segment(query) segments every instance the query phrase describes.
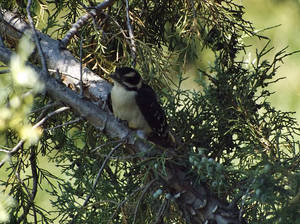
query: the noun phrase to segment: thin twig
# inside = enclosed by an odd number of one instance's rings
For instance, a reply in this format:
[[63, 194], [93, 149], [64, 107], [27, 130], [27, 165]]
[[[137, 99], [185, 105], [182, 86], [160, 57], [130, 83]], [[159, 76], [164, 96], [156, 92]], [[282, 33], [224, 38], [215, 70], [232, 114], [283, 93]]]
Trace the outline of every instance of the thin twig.
[[120, 202], [112, 215], [109, 219], [110, 220], [112, 220], [117, 213], [120, 208], [135, 194], [143, 189], [143, 187], [139, 187], [136, 189], [122, 201]]
[[131, 40], [130, 36], [127, 36], [126, 32], [114, 17], [110, 16], [109, 14], [103, 13], [102, 14], [104, 15], [108, 18], [112, 20], [117, 26], [125, 39], [126, 42], [130, 47], [131, 45], [130, 38]]
[[4, 42], [1, 36], [0, 37], [0, 47], [5, 47]]
[[128, 0], [126, 0], [126, 14], [127, 22], [126, 22], [129, 34], [130, 41], [130, 45], [131, 55], [133, 60], [132, 65], [134, 68], [136, 65], [136, 45], [133, 33], [133, 31], [130, 20], [129, 11], [129, 4]]
[[31, 147], [30, 157], [29, 161], [30, 159], [31, 170], [32, 174], [33, 182], [32, 190], [30, 196], [31, 201], [34, 214], [34, 218], [36, 224], [37, 223], [37, 219], [36, 212], [34, 204], [34, 200], [36, 196], [37, 192], [38, 176], [37, 169], [36, 158], [36, 154], [35, 147]]
[[63, 106], [65, 107], [62, 107], [48, 114], [32, 127], [35, 128], [36, 128], [43, 124], [46, 120], [55, 115], [63, 112], [70, 109], [70, 107], [69, 107]]
[[3, 69], [5, 70], [2, 70], [1, 69], [0, 74], [6, 74], [10, 72], [10, 70], [8, 69]]
[[0, 149], [0, 152], [9, 153], [10, 153], [10, 151], [5, 149]]
[[168, 205], [169, 201], [170, 200], [164, 200], [164, 201], [161, 205], [159, 209], [158, 214], [156, 218], [155, 224], [163, 223], [161, 222], [162, 220], [162, 218]]
[[193, 13], [193, 17], [196, 18], [196, 13], [194, 0], [190, 0], [192, 7]]
[[95, 16], [102, 10], [112, 5], [115, 1], [116, 0], [106, 0], [101, 3], [100, 3], [93, 9], [92, 9], [86, 14], [78, 19], [76, 23], [73, 24], [71, 28], [67, 33], [63, 39], [61, 40], [61, 44], [63, 47], [67, 46], [67, 45], [72, 37], [76, 34], [81, 27], [87, 23], [89, 19]]
[[[8, 154], [7, 152], [7, 156], [9, 156], [9, 157], [15, 154], [19, 149], [20, 148], [22, 147], [25, 141], [26, 140], [20, 140], [14, 148], [10, 151], [9, 152]], [[0, 168], [2, 167], [7, 160], [7, 157], [3, 159], [2, 160], [0, 163]]]
[[[48, 114], [38, 122], [32, 127], [34, 129], [40, 126], [48, 119], [52, 116], [53, 116], [57, 114], [65, 111], [71, 108], [67, 107], [62, 107]], [[12, 150], [7, 153], [8, 156], [13, 156], [23, 145], [25, 141], [25, 140], [21, 139], [18, 143]], [[0, 163], [0, 168], [2, 167], [7, 160], [7, 158], [4, 158]]]
[[92, 150], [91, 149], [91, 153], [93, 153], [97, 151], [99, 149], [110, 144], [118, 143], [122, 141], [123, 140], [114, 140], [116, 141], [112, 141], [99, 145], [101, 146], [98, 146]]
[[[121, 142], [113, 148], [107, 156], [102, 164], [102, 165], [99, 170], [94, 183], [92, 188], [93, 190], [94, 191], [96, 187], [103, 170], [111, 156], [123, 143], [124, 142]], [[86, 205], [91, 197], [91, 193], [86, 199], [83, 205], [84, 206]]]
[[151, 187], [153, 183], [157, 181], [157, 179], [154, 179], [150, 181], [144, 188], [139, 199], [135, 208], [134, 215], [133, 224], [136, 222], [136, 219], [139, 206], [144, 196], [150, 187]]
[[59, 102], [52, 102], [54, 103], [49, 103], [46, 105], [42, 107], [35, 109], [30, 112], [32, 114], [42, 111], [44, 111], [52, 107], [56, 106], [60, 104]]
[[33, 210], [34, 216], [34, 218], [35, 222], [33, 223], [37, 223], [37, 219], [35, 206], [33, 202], [35, 196], [35, 194], [33, 198], [33, 196], [30, 192], [28, 188], [25, 184], [21, 178], [19, 173], [16, 173], [15, 176], [16, 176], [18, 180], [24, 188], [27, 193], [29, 197], [29, 202], [28, 207], [27, 205], [25, 209], [24, 207], [24, 211], [23, 213], [16, 222], [16, 223], [20, 223], [22, 222], [29, 212], [31, 205]]
[[43, 129], [46, 131], [51, 131], [58, 128], [66, 126], [72, 124], [76, 123], [84, 119], [80, 117], [77, 118], [68, 122], [66, 122], [64, 123], [51, 128], [49, 128]]
[[26, 8], [28, 20], [30, 25], [33, 32], [34, 37], [35, 41], [39, 54], [42, 66], [42, 69], [45, 74], [49, 73], [48, 72], [46, 60], [43, 52], [42, 49], [37, 32], [35, 28], [35, 26], [33, 20], [31, 16], [30, 10], [31, 4], [31, 0], [28, 0], [27, 6]]
[[80, 79], [79, 83], [80, 91], [79, 93], [82, 98], [83, 96], [83, 83], [82, 79], [83, 75], [82, 68], [82, 46], [83, 40], [82, 42], [83, 37], [82, 33], [84, 32], [81, 32], [80, 41], [80, 50], [79, 54], [80, 58]]
[[[141, 158], [141, 157], [140, 155], [132, 156], [134, 155], [130, 155], [128, 156], [111, 156], [111, 160], [123, 161], [127, 161], [131, 160], [131, 161], [136, 158]], [[104, 157], [106, 157], [106, 155], [102, 154], [97, 154], [97, 156]]]
[[[93, 184], [91, 193], [87, 196], [82, 206], [83, 207], [85, 207], [88, 203], [89, 199], [91, 198], [94, 191], [98, 183], [103, 170], [105, 167], [112, 154], [123, 144], [123, 141], [122, 141], [113, 148], [109, 153], [102, 164], [99, 170], [95, 180]], [[70, 223], [71, 224], [75, 221], [78, 215], [78, 212], [74, 217]]]

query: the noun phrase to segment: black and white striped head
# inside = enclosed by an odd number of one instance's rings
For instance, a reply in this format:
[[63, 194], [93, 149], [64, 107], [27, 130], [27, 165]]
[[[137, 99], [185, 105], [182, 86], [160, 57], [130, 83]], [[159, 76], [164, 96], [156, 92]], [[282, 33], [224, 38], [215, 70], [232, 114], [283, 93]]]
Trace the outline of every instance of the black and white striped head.
[[119, 67], [121, 68], [116, 68], [116, 71], [109, 76], [114, 80], [114, 81], [115, 84], [119, 84], [128, 90], [139, 90], [142, 86], [142, 79], [140, 75], [135, 69], [128, 67]]

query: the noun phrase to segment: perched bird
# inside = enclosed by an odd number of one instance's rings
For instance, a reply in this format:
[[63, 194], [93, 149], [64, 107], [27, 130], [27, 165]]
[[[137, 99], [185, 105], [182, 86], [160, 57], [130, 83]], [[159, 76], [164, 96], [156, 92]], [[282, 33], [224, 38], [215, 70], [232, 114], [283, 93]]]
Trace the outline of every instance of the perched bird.
[[127, 67], [116, 68], [116, 71], [109, 76], [114, 80], [114, 85], [110, 94], [111, 108], [115, 116], [121, 120], [127, 121], [129, 128], [141, 131], [144, 136], [155, 143], [164, 146], [169, 146], [175, 143], [175, 140], [169, 130], [165, 114], [158, 101], [157, 102], [157, 97], [154, 91], [151, 87], [144, 83], [139, 73], [134, 68]]

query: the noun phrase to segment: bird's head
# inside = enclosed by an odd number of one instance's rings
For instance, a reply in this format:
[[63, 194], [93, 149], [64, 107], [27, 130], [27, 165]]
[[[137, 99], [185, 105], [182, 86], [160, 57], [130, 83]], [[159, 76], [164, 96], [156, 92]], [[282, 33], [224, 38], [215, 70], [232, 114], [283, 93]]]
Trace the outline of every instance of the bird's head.
[[110, 76], [113, 80], [115, 84], [119, 84], [127, 89], [132, 90], [137, 90], [141, 88], [142, 84], [142, 79], [140, 75], [135, 69], [128, 67], [119, 67], [121, 68], [116, 68], [115, 72], [110, 75]]

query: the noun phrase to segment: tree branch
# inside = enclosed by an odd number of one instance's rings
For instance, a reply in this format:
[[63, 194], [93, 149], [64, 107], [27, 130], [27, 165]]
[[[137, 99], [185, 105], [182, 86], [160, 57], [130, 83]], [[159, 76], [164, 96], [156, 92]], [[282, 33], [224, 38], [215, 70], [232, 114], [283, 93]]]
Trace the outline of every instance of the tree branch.
[[[239, 210], [214, 196], [204, 185], [200, 183], [196, 185], [192, 179], [188, 177], [186, 168], [174, 163], [170, 160], [165, 162], [167, 175], [159, 179], [171, 193], [178, 195], [176, 202], [183, 212], [185, 220], [190, 223], [209, 223], [211, 220], [218, 224], [235, 224], [244, 223], [239, 220]], [[95, 104], [82, 98], [75, 92], [63, 85], [59, 83], [45, 72], [35, 66], [28, 63], [36, 72], [44, 83], [46, 90], [51, 97], [68, 105], [81, 116], [90, 122], [94, 127], [98, 128], [112, 138], [116, 137], [120, 139], [127, 138], [129, 144], [133, 144], [137, 151], [145, 153], [152, 153], [156, 151], [154, 146], [140, 139], [136, 139], [134, 132], [116, 120], [114, 116], [102, 110]], [[63, 50], [59, 47], [59, 41], [52, 39], [46, 35], [39, 33], [41, 45], [49, 68], [54, 70], [57, 68], [64, 73], [71, 74], [70, 77], [64, 77], [64, 83], [69, 83], [78, 87], [80, 78], [80, 62], [73, 57], [69, 51]], [[110, 90], [110, 85], [104, 80], [97, 76], [86, 68], [83, 71], [83, 83], [88, 84], [86, 89], [91, 99], [105, 99]], [[11, 30], [11, 27], [19, 33], [22, 33], [28, 26], [23, 22], [13, 16], [13, 13], [1, 11], [0, 20], [0, 32], [3, 27], [8, 26]], [[0, 45], [0, 60], [8, 65], [12, 53], [9, 49]], [[112, 1], [104, 1], [107, 3]]]
[[[39, 38], [42, 50], [43, 50], [49, 71], [59, 71], [62, 75], [61, 79], [63, 80], [64, 84], [68, 86], [70, 85], [75, 86], [76, 90], [80, 88], [80, 63], [69, 51], [65, 50], [60, 47], [60, 41], [52, 39], [49, 36], [37, 31]], [[14, 40], [16, 44], [23, 34], [25, 30], [30, 29], [27, 23], [26, 23], [15, 15], [15, 14], [9, 11], [4, 10], [0, 8], [0, 35], [6, 39]], [[84, 95], [89, 97], [96, 101], [100, 99], [107, 100], [107, 95], [111, 88], [111, 85], [96, 74], [92, 72], [88, 69], [84, 68], [82, 72], [82, 81], [86, 87], [87, 86], [89, 87], [84, 90]], [[5, 64], [10, 63], [6, 59], [10, 60], [7, 57], [2, 59]], [[1, 53], [6, 54], [5, 51]]]
[[35, 28], [35, 26], [33, 20], [31, 16], [30, 9], [32, 0], [28, 0], [27, 7], [26, 6], [27, 15], [29, 22], [30, 26], [32, 30], [35, 42], [35, 43], [37, 47], [41, 62], [43, 71], [47, 73], [48, 73], [47, 65], [46, 62], [44, 54], [41, 46], [37, 32]]
[[[62, 107], [48, 114], [38, 122], [32, 127], [34, 129], [42, 125], [47, 120], [51, 117], [57, 114], [65, 111], [71, 108], [68, 107]], [[18, 143], [12, 150], [7, 153], [7, 156], [12, 156], [16, 153], [17, 153], [20, 148], [22, 147], [25, 142], [25, 140], [21, 139]], [[7, 158], [4, 158], [0, 163], [0, 168], [2, 167], [7, 160]], [[0, 59], [1, 61], [1, 57], [0, 55]], [[48, 108], [47, 106], [46, 109]]]
[[67, 46], [67, 45], [70, 40], [78, 31], [83, 25], [87, 23], [89, 19], [95, 16], [102, 10], [112, 5], [115, 1], [116, 0], [106, 0], [99, 4], [93, 9], [91, 10], [85, 15], [78, 19], [78, 21], [72, 25], [71, 29], [69, 30], [65, 36], [61, 41], [62, 46]]
[[133, 67], [137, 66], [136, 65], [136, 56], [137, 58], [136, 51], [136, 46], [134, 38], [133, 30], [131, 25], [129, 11], [129, 4], [128, 0], [126, 0], [126, 16], [127, 22], [126, 22], [128, 30], [130, 41], [130, 47], [132, 59], [133, 60], [132, 63]]

